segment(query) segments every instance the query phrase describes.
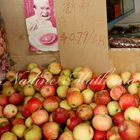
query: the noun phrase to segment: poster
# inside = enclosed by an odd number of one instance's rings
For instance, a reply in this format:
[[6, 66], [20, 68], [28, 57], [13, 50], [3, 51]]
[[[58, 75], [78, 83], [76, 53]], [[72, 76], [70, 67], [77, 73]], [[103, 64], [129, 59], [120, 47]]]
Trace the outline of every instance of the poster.
[[54, 8], [53, 0], [24, 0], [25, 17], [27, 30], [29, 42], [29, 50], [32, 52], [39, 52], [54, 51], [58, 51], [58, 47], [56, 23], [55, 19]]

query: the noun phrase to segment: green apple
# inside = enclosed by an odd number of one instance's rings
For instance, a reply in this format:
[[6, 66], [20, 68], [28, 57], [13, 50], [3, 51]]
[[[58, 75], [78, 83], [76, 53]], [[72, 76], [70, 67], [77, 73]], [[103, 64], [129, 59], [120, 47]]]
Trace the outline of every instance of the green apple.
[[88, 104], [92, 103], [94, 96], [94, 92], [93, 91], [89, 89], [86, 89], [82, 91], [82, 92], [84, 99], [84, 103]]
[[92, 140], [94, 133], [94, 131], [92, 127], [86, 123], [82, 123], [78, 124], [74, 129], [73, 132], [74, 140]]
[[2, 94], [9, 96], [11, 96], [15, 91], [14, 87], [10, 86], [5, 86], [2, 90]]
[[27, 127], [31, 127], [31, 126], [33, 122], [31, 117], [28, 117], [27, 119], [26, 117], [25, 124]]
[[42, 131], [40, 127], [36, 125], [32, 125], [31, 127], [26, 130], [25, 129], [24, 138], [26, 140], [42, 140]]
[[67, 100], [62, 100], [59, 105], [61, 107], [67, 110], [71, 110], [72, 109], [70, 105], [68, 104]]
[[68, 91], [69, 87], [64, 85], [60, 86], [58, 86], [57, 91], [57, 95], [61, 98], [63, 99], [66, 98], [66, 95]]
[[12, 132], [17, 136], [19, 137], [17, 138], [22, 138], [26, 129], [26, 126], [23, 124], [16, 124], [12, 127]]
[[29, 71], [33, 69], [34, 68], [38, 67], [38, 64], [37, 64], [33, 62], [29, 63], [27, 66], [27, 70], [29, 70]]
[[0, 140], [18, 140], [17, 136], [13, 133], [8, 131], [4, 133], [1, 135], [1, 136]]
[[59, 86], [69, 86], [71, 82], [71, 80], [69, 76], [62, 75], [58, 77], [58, 81], [57, 81]]
[[23, 87], [23, 92], [25, 96], [33, 96], [35, 94], [35, 90], [33, 86], [30, 84], [28, 84]]
[[71, 74], [71, 70], [67, 68], [65, 69], [63, 69], [60, 74], [61, 75], [69, 76], [70, 78]]
[[129, 71], [125, 71], [121, 73], [121, 78], [123, 82], [123, 84], [129, 83], [130, 81], [131, 73]]

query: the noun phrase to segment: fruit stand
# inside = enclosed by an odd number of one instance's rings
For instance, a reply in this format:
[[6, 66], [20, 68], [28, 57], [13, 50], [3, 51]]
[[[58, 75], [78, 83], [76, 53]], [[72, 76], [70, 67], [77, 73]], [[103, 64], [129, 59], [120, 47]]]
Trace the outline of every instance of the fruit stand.
[[[38, 53], [29, 52], [28, 47], [29, 43], [25, 23], [23, 1], [19, 0], [7, 1], [9, 0], [0, 0], [0, 10], [4, 23], [6, 34], [6, 43], [12, 63], [11, 67], [7, 71], [5, 75], [5, 79], [1, 81], [0, 88], [0, 140], [85, 140], [140, 140], [140, 79], [139, 50], [135, 49], [111, 49], [108, 47], [106, 14], [106, 3], [102, 0], [95, 1], [87, 0], [66, 0], [62, 0], [60, 1], [54, 0], [54, 4], [57, 24], [59, 51], [54, 52]], [[8, 11], [12, 11], [9, 15]], [[94, 6], [94, 12], [92, 12]]]

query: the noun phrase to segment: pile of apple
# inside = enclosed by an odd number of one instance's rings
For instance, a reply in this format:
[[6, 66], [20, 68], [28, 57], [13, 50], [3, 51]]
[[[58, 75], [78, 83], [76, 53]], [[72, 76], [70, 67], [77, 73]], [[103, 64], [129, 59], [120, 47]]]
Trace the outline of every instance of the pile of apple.
[[72, 70], [62, 67], [59, 62], [52, 62], [45, 67], [41, 67], [35, 63], [28, 64], [26, 70], [20, 71], [9, 70], [6, 75], [6, 80], [2, 83], [0, 91], [0, 140], [19, 140], [17, 139], [26, 140], [108, 140], [140, 140], [140, 73], [131, 73], [127, 71], [118, 74], [111, 72], [104, 73], [100, 75], [96, 75], [87, 67], [77, 67]]

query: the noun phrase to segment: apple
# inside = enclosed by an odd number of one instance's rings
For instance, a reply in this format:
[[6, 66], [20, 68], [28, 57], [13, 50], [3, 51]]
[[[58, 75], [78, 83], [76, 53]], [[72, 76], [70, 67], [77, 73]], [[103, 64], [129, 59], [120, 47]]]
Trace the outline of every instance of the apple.
[[106, 86], [106, 82], [105, 81], [106, 75], [102, 75], [98, 76], [93, 76], [91, 80], [89, 82], [89, 88], [95, 92], [99, 91], [104, 90]]
[[31, 117], [34, 124], [41, 125], [44, 123], [46, 123], [49, 119], [49, 115], [47, 111], [42, 109], [38, 110], [32, 113]]
[[72, 72], [72, 74], [74, 78], [78, 78], [78, 75], [79, 71], [83, 68], [81, 67], [75, 67]]
[[93, 102], [89, 104], [92, 108], [93, 111], [97, 105], [95, 102]]
[[121, 85], [113, 87], [110, 91], [110, 95], [112, 99], [118, 101], [122, 95], [126, 93], [127, 92], [125, 88]]
[[35, 67], [31, 69], [30, 72], [31, 73], [33, 73], [34, 72], [39, 74], [40, 75], [42, 71], [41, 68], [37, 67]]
[[25, 130], [24, 135], [24, 139], [27, 140], [41, 140], [42, 138], [42, 131], [40, 127], [36, 125], [32, 125], [32, 126]]
[[28, 101], [33, 97], [31, 96], [25, 96], [24, 101], [24, 103], [22, 104], [26, 105]]
[[24, 124], [24, 119], [22, 118], [14, 118], [12, 121], [12, 125], [20, 124]]
[[80, 89], [79, 89], [75, 87], [69, 87], [67, 92], [71, 92], [76, 91], [80, 92]]
[[111, 100], [111, 98], [108, 91], [106, 90], [102, 90], [100, 91], [95, 93], [95, 103], [97, 104], [101, 104], [99, 105], [103, 104], [101, 105], [107, 105]]
[[86, 89], [87, 86], [85, 81], [81, 79], [74, 79], [71, 83], [71, 87], [77, 88], [81, 91], [85, 89]]
[[6, 74], [6, 78], [7, 80], [12, 82], [16, 80], [18, 79], [16, 79], [17, 77], [17, 72], [14, 70], [9, 70]]
[[43, 86], [42, 87], [40, 90], [41, 95], [46, 98], [47, 97], [55, 95], [56, 91], [56, 87], [53, 85], [46, 84]]
[[29, 71], [34, 68], [38, 67], [38, 64], [37, 64], [33, 62], [29, 63], [27, 66], [27, 70]]
[[40, 91], [43, 85], [44, 86], [46, 82], [46, 81], [47, 80], [41, 77], [38, 77], [38, 78], [35, 82], [33, 86], [36, 91]]
[[9, 119], [15, 117], [18, 111], [18, 110], [16, 106], [12, 104], [8, 104], [4, 107], [3, 112], [4, 116]]
[[60, 86], [69, 86], [71, 82], [71, 81], [70, 77], [65, 75], [60, 75], [62, 76], [59, 76], [57, 80], [57, 84]]
[[0, 95], [0, 105], [3, 106], [7, 105], [9, 103], [8, 100], [9, 97], [6, 95]]
[[118, 126], [119, 132], [120, 135], [123, 140], [137, 140], [140, 136], [140, 126], [136, 123], [130, 120], [126, 120], [124, 121]]
[[92, 139], [94, 135], [94, 130], [93, 129], [89, 124], [85, 123], [81, 123], [79, 124], [74, 128], [73, 132], [73, 136], [75, 140], [92, 140]]
[[15, 94], [15, 89], [11, 86], [5, 86], [4, 88], [3, 86], [2, 93], [4, 95], [11, 96], [14, 92]]
[[120, 112], [116, 113], [113, 117], [113, 121], [116, 126], [120, 125], [125, 119], [124, 116], [124, 112]]
[[118, 131], [118, 127], [116, 126], [114, 126], [108, 130], [107, 133], [107, 139], [110, 140], [122, 140], [120, 136]]
[[140, 72], [136, 72], [132, 74], [130, 79], [131, 83], [140, 82]]
[[94, 133], [93, 140], [107, 140], [107, 135], [105, 131], [103, 131], [95, 130]]
[[24, 96], [22, 94], [18, 93], [14, 92], [16, 93], [14, 93], [10, 96], [9, 97], [9, 103], [11, 104], [18, 105], [22, 104], [24, 100]]
[[18, 74], [18, 80], [27, 79], [30, 73], [29, 71], [23, 70], [24, 71], [19, 71]]
[[61, 64], [58, 62], [51, 62], [48, 66], [48, 71], [52, 73], [53, 75], [57, 75], [60, 74], [60, 73], [62, 69]]
[[71, 70], [69, 68], [65, 68], [64, 70], [63, 68], [60, 74], [61, 75], [69, 76], [70, 78], [71, 74]]
[[87, 88], [88, 89], [83, 90], [82, 93], [84, 98], [84, 102], [85, 104], [89, 104], [92, 103], [94, 96], [94, 92], [91, 90]]
[[122, 75], [120, 75], [123, 82], [123, 84], [129, 83], [130, 81], [131, 73], [129, 71], [125, 71], [120, 74]]
[[93, 113], [92, 108], [91, 106], [86, 104], [83, 104], [79, 106], [76, 110], [76, 111], [78, 115], [83, 121], [87, 121], [91, 119], [93, 117]]
[[128, 87], [127, 89], [130, 94], [137, 94], [139, 87], [140, 86], [139, 83], [131, 83]]
[[62, 85], [64, 86], [58, 86], [57, 89], [56, 93], [57, 91], [57, 96], [58, 96], [63, 99], [66, 98], [66, 95], [68, 91], [69, 87], [67, 86]]
[[28, 111], [30, 110], [28, 110], [26, 105], [25, 105], [21, 107], [21, 111], [22, 115], [26, 118], [30, 116], [31, 116], [31, 112]]
[[96, 106], [93, 110], [93, 114], [96, 115], [100, 114], [105, 115], [106, 114], [107, 115], [108, 114], [108, 110], [106, 106], [104, 105], [96, 105]]
[[27, 118], [26, 117], [25, 123], [26, 127], [31, 127], [33, 123], [31, 116]]
[[9, 131], [6, 132], [1, 135], [1, 140], [18, 140], [17, 136], [13, 133]]
[[58, 138], [59, 133], [60, 129], [59, 124], [55, 122], [48, 122], [44, 124], [42, 128], [44, 136], [46, 137], [44, 138], [50, 139], [54, 139]]
[[59, 105], [59, 101], [57, 97], [55, 96], [52, 96], [45, 98], [43, 102], [43, 107], [49, 112], [53, 112]]
[[58, 140], [74, 140], [73, 135], [74, 134], [70, 131], [65, 131], [59, 136]]
[[13, 83], [9, 81], [4, 81], [2, 85], [2, 88], [9, 87], [9, 86], [12, 87], [13, 85]]
[[42, 106], [42, 102], [38, 99], [34, 97], [30, 99], [27, 103], [27, 110], [31, 113], [32, 113], [37, 110], [41, 108]]
[[38, 78], [39, 78], [39, 74], [35, 72], [31, 72], [28, 76], [28, 84], [29, 84], [33, 85]]
[[73, 108], [75, 108], [81, 105], [82, 103], [83, 105], [84, 99], [83, 94], [82, 93], [77, 91], [72, 91], [74, 92], [68, 92], [66, 96], [67, 101], [69, 105]]
[[21, 90], [24, 86], [28, 84], [28, 79], [22, 79], [20, 80], [19, 80], [17, 84], [14, 85], [14, 88], [18, 89], [16, 90]]
[[53, 78], [53, 74], [48, 71], [48, 69], [44, 69], [40, 76], [40, 77], [45, 79], [47, 83], [51, 83], [50, 82]]
[[23, 124], [17, 124], [13, 125], [11, 132], [12, 131], [18, 138], [22, 138], [24, 135], [25, 129], [26, 131], [26, 126]]
[[105, 115], [99, 114], [100, 115], [95, 115], [92, 120], [92, 124], [93, 126], [96, 130], [105, 131], [109, 130], [112, 126], [112, 120], [110, 116], [109, 115]]
[[23, 94], [26, 96], [33, 96], [35, 93], [35, 91], [34, 87], [30, 84], [28, 84], [24, 86], [23, 89]]
[[139, 124], [140, 124], [140, 109], [139, 109], [136, 107], [132, 107], [134, 106], [127, 108], [124, 112], [124, 118], [127, 120], [131, 120]]
[[53, 121], [57, 122], [58, 124], [62, 124], [66, 122], [69, 117], [69, 114], [67, 110], [63, 108], [59, 107], [54, 110], [52, 115]]
[[121, 96], [119, 100], [119, 103], [122, 110], [124, 110], [132, 106], [138, 107], [138, 102], [136, 98], [131, 94], [125, 94]]
[[122, 85], [122, 81], [121, 77], [117, 74], [113, 73], [115, 74], [111, 73], [113, 74], [109, 74], [107, 77], [106, 82], [108, 88], [111, 89], [116, 86]]
[[68, 104], [67, 100], [63, 100], [59, 103], [59, 107], [63, 108], [67, 110], [71, 110], [72, 109], [70, 105]]
[[[44, 101], [44, 97], [39, 93], [34, 93], [36, 94], [32, 97], [34, 97], [38, 99], [42, 102]], [[27, 97], [27, 96], [26, 95], [26, 97]]]
[[114, 116], [116, 113], [121, 112], [121, 108], [118, 102], [116, 101], [111, 101], [107, 104], [107, 108], [110, 116]]
[[88, 81], [92, 78], [92, 74], [93, 74], [91, 70], [92, 69], [90, 69], [87, 67], [82, 67], [79, 71], [77, 75], [77, 78], [82, 80], [83, 81]]
[[82, 123], [82, 119], [78, 116], [79, 115], [75, 113], [74, 115], [73, 115], [68, 118], [66, 123], [69, 130], [73, 130], [75, 126], [76, 126], [80, 123]]

